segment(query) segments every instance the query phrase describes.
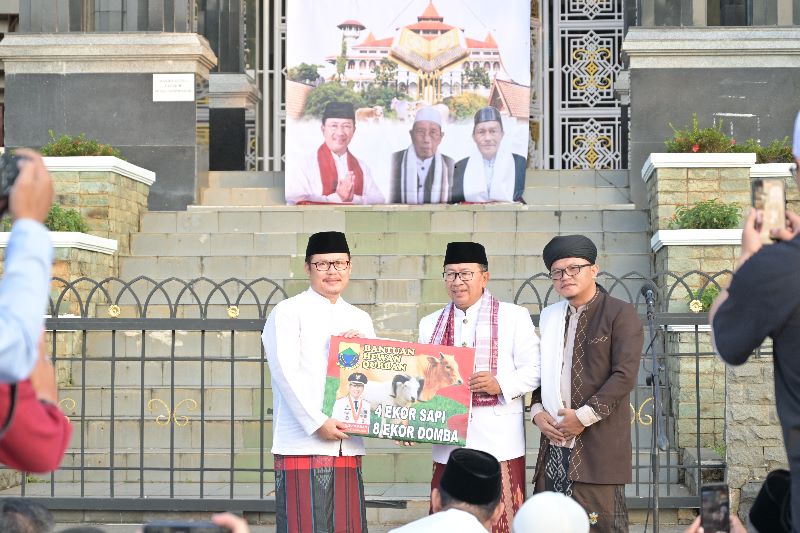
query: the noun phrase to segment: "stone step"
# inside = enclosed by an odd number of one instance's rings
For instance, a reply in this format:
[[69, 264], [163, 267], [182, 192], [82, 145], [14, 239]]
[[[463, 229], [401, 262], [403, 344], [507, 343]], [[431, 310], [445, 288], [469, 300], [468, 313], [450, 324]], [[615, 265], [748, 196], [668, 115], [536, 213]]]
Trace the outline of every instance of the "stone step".
[[[441, 262], [423, 278], [387, 279], [375, 279], [375, 271], [364, 270], [358, 275], [368, 279], [351, 279], [343, 295], [348, 302], [358, 305], [436, 303], [448, 301], [445, 285], [441, 278]], [[195, 289], [200, 303], [186, 289], [183, 283], [174, 282], [166, 283], [156, 290], [153, 283], [141, 281], [135, 285], [137, 294], [146, 296], [152, 293], [149, 306], [177, 304], [187, 308], [182, 310], [181, 315], [186, 318], [192, 317], [195, 309], [209, 305], [224, 305], [228, 302], [234, 303], [238, 296], [242, 296], [241, 306], [253, 302], [253, 297], [249, 290], [255, 291], [260, 301], [264, 302], [275, 287], [270, 283], [246, 278], [239, 281], [230, 281], [225, 286], [225, 294], [208, 286]], [[527, 303], [537, 293], [528, 285], [528, 279], [536, 273], [544, 277], [542, 257], [534, 255], [518, 258], [524, 265], [515, 273], [490, 279], [488, 286], [493, 293], [504, 301], [513, 301], [518, 291], [522, 288], [525, 297], [517, 303]], [[651, 259], [648, 253], [621, 253], [599, 256], [598, 263], [602, 270], [620, 278], [632, 273], [631, 278], [649, 277]], [[303, 277], [276, 277], [269, 279], [284, 289], [289, 297], [308, 289], [308, 280]], [[551, 284], [546, 278], [541, 277], [531, 283], [542, 297], [550, 290]], [[156, 277], [164, 280], [169, 276], [186, 276], [187, 280], [191, 279], [187, 271], [168, 271]], [[134, 304], [133, 296], [126, 292], [115, 303]], [[96, 292], [93, 301], [101, 305], [107, 303]], [[225, 271], [225, 276], [236, 274], [235, 268]], [[281, 295], [275, 295], [272, 301], [276, 304]], [[107, 307], [96, 311], [101, 317]], [[146, 316], [160, 316], [149, 310]], [[181, 299], [178, 303], [178, 296], [182, 291]], [[627, 293], [619, 293], [628, 299]], [[613, 283], [614, 279], [603, 277]], [[162, 313], [168, 313], [168, 309], [163, 309]], [[634, 280], [629, 283], [639, 283]]]
[[[631, 194], [629, 189], [610, 186], [601, 187], [581, 186], [537, 186], [524, 188], [523, 199], [532, 208], [569, 208], [573, 206], [588, 207], [623, 205], [631, 203]], [[200, 205], [214, 207], [248, 206], [259, 207], [281, 206], [285, 204], [285, 193], [283, 187], [203, 187], [200, 191]]]
[[[170, 448], [166, 437], [167, 445], [163, 447], [154, 446], [146, 434], [146, 447], [140, 450], [138, 446], [131, 447], [115, 444], [113, 458], [115, 473], [115, 481], [138, 481], [141, 475], [140, 466], [145, 465], [144, 477], [149, 482], [162, 482], [169, 481], [170, 472], [166, 471], [146, 471], [152, 468], [167, 468], [172, 464], [175, 482], [198, 483], [200, 476], [199, 471], [185, 471], [199, 468], [201, 455], [199, 441], [194, 449], [176, 447]], [[365, 439], [367, 451], [363, 461], [364, 483], [429, 483], [432, 460], [430, 446], [422, 444], [412, 447], [391, 445], [392, 449], [371, 447], [370, 442], [376, 439]], [[273, 455], [268, 451], [271, 444], [267, 440], [264, 453], [260, 455], [258, 447], [250, 448], [235, 447], [232, 454], [229, 443], [219, 448], [207, 444], [202, 451], [205, 471], [204, 482], [230, 482], [230, 469], [239, 470], [233, 473], [235, 482], [259, 482], [262, 459], [264, 470], [273, 468]], [[109, 479], [109, 472], [94, 468], [109, 468], [111, 458], [107, 442], [105, 447], [96, 448], [85, 446], [82, 453], [80, 449], [70, 448], [66, 453], [60, 469], [55, 474], [55, 481], [60, 482], [80, 481], [80, 466], [89, 467], [84, 474], [86, 482], [98, 482]], [[674, 451], [660, 455], [661, 473], [659, 477], [662, 483], [677, 485], [683, 469], [678, 467], [678, 453]], [[641, 452], [632, 456], [633, 480], [643, 484], [649, 483], [652, 478], [649, 453]], [[536, 463], [538, 449], [527, 449], [526, 462], [530, 471]], [[274, 478], [271, 472], [264, 472], [264, 482], [272, 483]], [[176, 430], [175, 443], [182, 439]]]
[[[112, 533], [125, 533], [135, 530], [138, 525], [153, 520], [192, 520], [207, 519], [210, 513], [193, 511], [153, 511], [148, 499], [169, 497], [171, 490], [178, 501], [173, 508], [184, 509], [181, 500], [197, 500], [200, 496], [200, 483], [175, 483], [171, 489], [168, 483], [148, 481], [143, 488], [145, 497], [140, 499], [140, 484], [136, 482], [122, 482], [115, 479], [113, 484], [115, 497], [128, 499], [125, 511], [91, 510], [63, 510], [51, 504], [59, 529], [88, 524], [102, 524], [103, 530]], [[367, 522], [371, 533], [385, 533], [428, 514], [430, 483], [376, 483], [366, 482], [364, 486]], [[697, 514], [697, 505], [680, 507], [690, 494], [682, 485], [660, 483], [659, 487], [661, 496], [659, 522], [662, 533], [682, 533]], [[229, 499], [232, 493], [236, 499], [263, 499], [274, 502], [273, 484], [264, 482], [265, 495], [260, 493], [260, 482], [205, 482], [203, 489], [203, 497], [210, 509], [223, 509], [213, 499]], [[647, 508], [647, 486], [641, 486], [638, 493], [633, 485], [627, 485], [625, 489], [629, 511], [630, 533], [646, 533], [653, 529], [653, 514]], [[101, 482], [71, 483], [59, 483], [54, 490], [60, 497], [73, 497], [108, 498], [111, 489], [109, 479]], [[270, 533], [274, 531], [275, 515], [256, 508], [247, 510], [244, 515], [254, 533]], [[52, 488], [48, 480], [37, 478], [37, 482], [26, 485], [26, 496], [49, 498]], [[2, 496], [19, 495], [19, 487], [14, 487], [1, 492]], [[139, 505], [128, 503], [132, 500], [139, 501]], [[529, 483], [525, 491], [531, 495]], [[387, 506], [385, 502], [392, 502], [397, 505]], [[532, 476], [530, 469], [526, 477]]]
[[541, 207], [548, 206], [554, 206], [569, 209], [574, 205], [602, 205], [625, 204], [631, 202], [631, 194], [629, 189], [610, 186], [595, 187], [591, 186], [556, 186], [538, 185], [525, 188], [524, 198], [527, 203]]
[[285, 204], [285, 196], [283, 187], [202, 187], [200, 190], [200, 204], [208, 206], [261, 206], [280, 205]]
[[[532, 170], [528, 169], [526, 173], [526, 187], [541, 185], [550, 186], [614, 186], [623, 188], [629, 186], [629, 172], [625, 170]], [[246, 171], [210, 171], [209, 176], [209, 186], [214, 187], [283, 187], [285, 176], [284, 172]]]
[[602, 187], [611, 186], [621, 188], [629, 188], [629, 171], [625, 170], [527, 170], [525, 187], [546, 186], [587, 186]]
[[252, 188], [283, 187], [284, 180], [284, 176], [283, 172], [262, 171], [210, 171], [208, 174], [208, 182], [210, 187], [215, 188], [232, 188], [239, 187]]
[[333, 230], [346, 232], [387, 233], [407, 232], [464, 233], [495, 231], [534, 231], [556, 233], [587, 231], [647, 232], [649, 225], [648, 212], [635, 209], [631, 203], [622, 204], [624, 209], [610, 209], [592, 202], [589, 210], [572, 205], [560, 210], [552, 207], [536, 209], [530, 206], [507, 204], [487, 206], [431, 206], [427, 209], [416, 206], [333, 207], [329, 206], [306, 206], [302, 208], [284, 206], [243, 208], [194, 206], [183, 212], [150, 212], [143, 214], [140, 233], [196, 234], [229, 233], [278, 233], [297, 232], [309, 234], [319, 231]]
[[[304, 256], [286, 251], [280, 254], [264, 255], [219, 254], [175, 255], [173, 250], [149, 250], [150, 255], [144, 255], [150, 245], [162, 239], [155, 239], [149, 243], [143, 242], [142, 255], [120, 257], [120, 277], [129, 281], [143, 275], [159, 281], [173, 276], [187, 280], [204, 277], [220, 282], [230, 277], [246, 280], [252, 280], [265, 277], [275, 280], [305, 279]], [[357, 254], [351, 244], [353, 266], [350, 279], [410, 279], [441, 280], [443, 257], [440, 252], [426, 253], [427, 246], [408, 246], [396, 255], [387, 250], [378, 250], [368, 254]], [[516, 237], [512, 250], [510, 241], [506, 250], [499, 248], [499, 243], [489, 244], [491, 279], [524, 279], [545, 271], [545, 266], [541, 259], [541, 249], [550, 237], [547, 233], [534, 233], [511, 235], [497, 233], [494, 237], [510, 239]], [[648, 255], [649, 243], [645, 235], [634, 233], [606, 233], [599, 242], [600, 246], [597, 262], [603, 270], [617, 273], [620, 267], [620, 260], [632, 255]]]
[[[448, 242], [455, 240], [470, 240], [483, 243], [489, 256], [539, 254], [555, 233], [540, 229], [533, 230], [516, 230], [509, 228], [499, 228], [492, 230], [465, 231], [456, 233], [442, 232], [368, 232], [355, 230], [347, 232], [348, 242], [352, 256], [375, 255], [402, 256], [415, 255], [442, 255]], [[220, 233], [139, 233], [131, 236], [131, 255], [140, 257], [147, 256], [195, 257], [218, 256], [279, 256], [303, 254], [310, 234], [304, 233]], [[573, 217], [569, 229], [562, 227], [558, 233], [579, 232], [594, 240], [600, 253], [649, 253], [651, 244], [645, 232], [602, 232], [601, 223], [593, 224], [595, 217]]]

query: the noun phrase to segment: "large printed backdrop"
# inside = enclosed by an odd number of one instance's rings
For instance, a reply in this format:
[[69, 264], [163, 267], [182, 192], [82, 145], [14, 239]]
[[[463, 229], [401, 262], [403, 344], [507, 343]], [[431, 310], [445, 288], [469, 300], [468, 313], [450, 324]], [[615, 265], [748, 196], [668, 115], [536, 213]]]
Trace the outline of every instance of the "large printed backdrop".
[[293, 0], [288, 3], [286, 112], [286, 198], [288, 203], [341, 201], [336, 195], [323, 197], [318, 150], [323, 143], [321, 116], [328, 101], [351, 102], [356, 111], [355, 129], [347, 149], [361, 162], [363, 179], [374, 183], [373, 191], [365, 182], [362, 203], [423, 203], [423, 199], [401, 201], [397, 194], [403, 150], [413, 150], [410, 132], [416, 111], [431, 104], [441, 118], [443, 135], [439, 140], [438, 153], [447, 157], [439, 160], [441, 167], [477, 154], [473, 134], [473, 116], [479, 108], [491, 105], [501, 113], [504, 133], [500, 149], [527, 158], [530, 97], [530, 0], [504, 0], [500, 10], [496, 2], [481, 0], [344, 0], [337, 2], [312, 0]]

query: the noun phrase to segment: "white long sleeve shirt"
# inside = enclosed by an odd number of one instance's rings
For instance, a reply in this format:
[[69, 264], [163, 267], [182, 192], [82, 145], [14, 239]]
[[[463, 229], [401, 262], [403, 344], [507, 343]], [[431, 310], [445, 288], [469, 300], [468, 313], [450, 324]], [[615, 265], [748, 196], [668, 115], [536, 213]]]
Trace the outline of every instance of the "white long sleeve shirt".
[[310, 289], [277, 304], [268, 317], [262, 335], [262, 339], [270, 370], [273, 393], [273, 440], [272, 453], [284, 455], [321, 455], [336, 456], [341, 455], [348, 456], [365, 454], [362, 438], [353, 436], [344, 440], [327, 441], [320, 438], [314, 433], [329, 417], [322, 412], [328, 360], [330, 337], [352, 329], [359, 331], [365, 337], [375, 338], [372, 321], [368, 314], [339, 298], [334, 305], [328, 299]]
[[[539, 341], [528, 311], [524, 308], [510, 303], [500, 302], [498, 314], [498, 357], [496, 378], [501, 388], [500, 403], [494, 406], [473, 407], [465, 447], [490, 453], [499, 461], [514, 459], [525, 455], [524, 410], [523, 395], [537, 388], [540, 383]], [[480, 300], [464, 312], [454, 308], [454, 346], [474, 347], [476, 322], [480, 305]], [[441, 310], [422, 318], [419, 327], [419, 343], [429, 343]], [[457, 447], [444, 445], [432, 445], [434, 462], [446, 464], [450, 454]], [[473, 372], [465, 371], [461, 374], [466, 378]]]

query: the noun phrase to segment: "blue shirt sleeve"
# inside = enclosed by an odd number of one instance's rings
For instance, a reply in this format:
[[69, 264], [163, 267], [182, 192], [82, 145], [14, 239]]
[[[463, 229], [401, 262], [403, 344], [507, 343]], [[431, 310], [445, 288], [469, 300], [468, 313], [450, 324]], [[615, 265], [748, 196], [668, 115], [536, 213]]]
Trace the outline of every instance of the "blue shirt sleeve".
[[793, 141], [793, 154], [796, 159], [800, 159], [800, 111], [796, 118], [794, 126]]
[[14, 222], [6, 250], [4, 274], [0, 283], [0, 382], [6, 383], [24, 380], [28, 377], [38, 358], [38, 343], [44, 323], [43, 317], [47, 306], [53, 254], [52, 246], [48, 231], [42, 224], [33, 220], [24, 219]]

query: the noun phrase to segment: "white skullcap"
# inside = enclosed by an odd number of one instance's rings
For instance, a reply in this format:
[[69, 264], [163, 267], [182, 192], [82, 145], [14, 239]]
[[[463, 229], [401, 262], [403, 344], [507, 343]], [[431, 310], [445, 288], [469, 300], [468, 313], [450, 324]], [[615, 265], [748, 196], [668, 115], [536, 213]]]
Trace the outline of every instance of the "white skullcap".
[[588, 533], [590, 528], [589, 520], [586, 511], [573, 499], [557, 492], [543, 492], [534, 495], [525, 502], [514, 516], [512, 528], [513, 533], [545, 532], [550, 533]]
[[435, 123], [441, 127], [442, 121], [440, 113], [432, 106], [425, 106], [420, 109], [416, 114], [415, 118], [414, 123], [421, 121], [429, 121]]

